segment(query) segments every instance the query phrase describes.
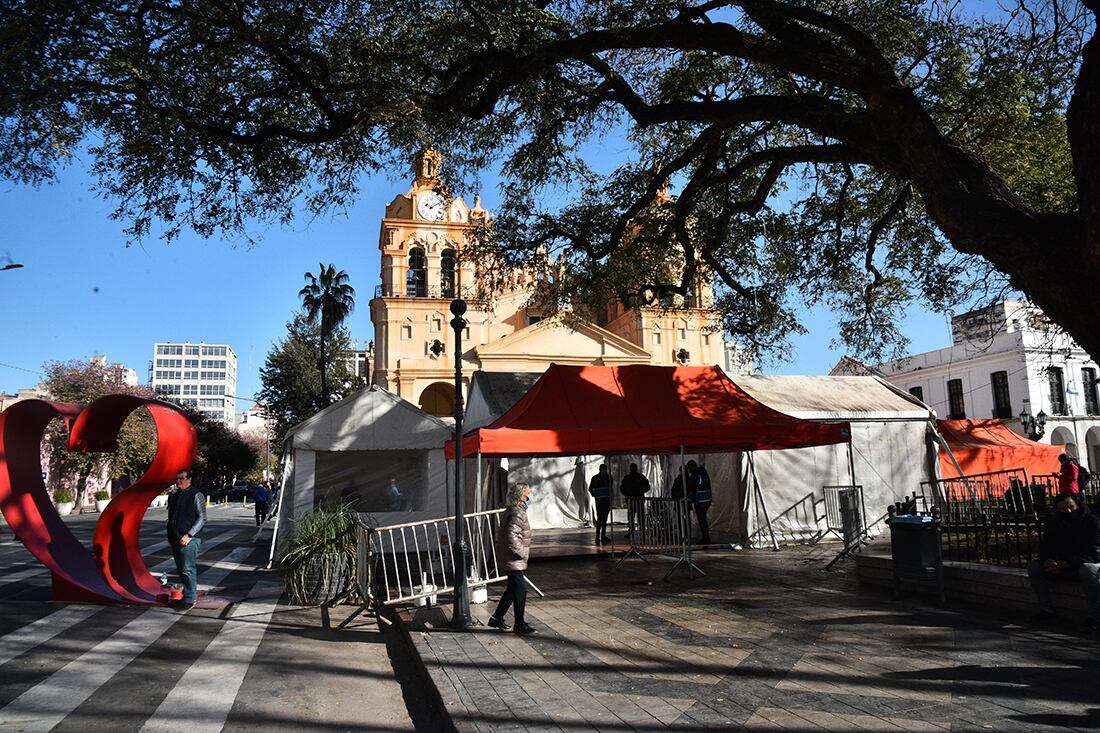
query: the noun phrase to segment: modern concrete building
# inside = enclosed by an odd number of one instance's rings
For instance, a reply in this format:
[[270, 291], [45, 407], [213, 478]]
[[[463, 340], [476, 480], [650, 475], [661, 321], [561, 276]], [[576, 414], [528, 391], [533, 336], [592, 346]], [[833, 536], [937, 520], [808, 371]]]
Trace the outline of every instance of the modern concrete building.
[[228, 427], [233, 429], [235, 422], [235, 406], [237, 375], [237, 357], [232, 347], [226, 344], [213, 344], [185, 342], [159, 342], [153, 345], [153, 358], [150, 364], [150, 383], [155, 390], [197, 408], [211, 418], [220, 421]]
[[667, 307], [631, 307], [616, 301], [591, 320], [573, 319], [567, 324], [558, 319], [549, 319], [529, 302], [533, 287], [548, 276], [553, 265], [548, 261], [543, 271], [509, 271], [506, 285], [489, 303], [476, 298], [483, 277], [472, 258], [462, 257], [469, 235], [488, 214], [476, 197], [472, 208], [461, 198], [441, 197], [440, 154], [430, 149], [416, 156], [414, 185], [387, 205], [380, 227], [381, 282], [369, 306], [376, 337], [372, 381], [438, 417], [454, 413], [454, 337], [448, 305], [456, 297], [466, 298], [468, 307], [462, 345], [466, 390], [473, 372], [543, 372], [551, 363], [592, 365], [647, 364], [727, 365], [727, 353], [709, 283], [701, 279], [689, 304], [678, 297]]
[[[1068, 336], [1052, 324], [1037, 307], [1020, 300], [1006, 300], [993, 307], [953, 316], [951, 346], [880, 364], [870, 370], [930, 405], [941, 419], [980, 419], [1001, 418], [1016, 431], [1054, 445], [1066, 445], [1066, 450], [1091, 466], [1100, 466], [1100, 397], [1098, 364]], [[833, 371], [833, 375], [857, 373], [864, 368], [857, 361], [844, 357]], [[1046, 419], [1042, 432], [1022, 423], [1041, 416]]]

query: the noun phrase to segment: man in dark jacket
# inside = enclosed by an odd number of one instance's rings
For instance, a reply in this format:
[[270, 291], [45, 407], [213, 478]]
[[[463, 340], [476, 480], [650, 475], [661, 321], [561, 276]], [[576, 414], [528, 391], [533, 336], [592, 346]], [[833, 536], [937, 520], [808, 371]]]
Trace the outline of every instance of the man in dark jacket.
[[1077, 494], [1067, 494], [1058, 496], [1045, 526], [1038, 559], [1028, 565], [1028, 575], [1041, 609], [1033, 618], [1037, 620], [1047, 620], [1056, 616], [1049, 584], [1050, 580], [1080, 578], [1086, 598], [1086, 632], [1100, 631], [1100, 519], [1090, 513]]
[[622, 478], [620, 486], [621, 493], [627, 498], [628, 520], [629, 533], [633, 538], [636, 522], [639, 529], [644, 528], [645, 518], [645, 510], [644, 497], [651, 489], [650, 483], [646, 477], [638, 471], [637, 463], [631, 463], [628, 474]]
[[596, 533], [595, 542], [599, 544], [608, 541], [606, 528], [611, 509], [611, 496], [612, 480], [606, 464], [600, 464], [598, 473], [590, 481], [588, 491], [595, 501], [596, 513], [595, 529]]
[[694, 460], [688, 462], [688, 496], [691, 502], [700, 530], [702, 544], [710, 544], [709, 525], [707, 516], [712, 500], [712, 489], [709, 474], [704, 466], [698, 466]]
[[206, 521], [205, 497], [192, 483], [192, 470], [186, 469], [178, 472], [176, 482], [176, 490], [171, 493], [168, 500], [167, 539], [173, 555], [177, 571], [183, 581], [184, 593], [179, 608], [187, 610], [194, 606], [197, 599], [197, 559], [201, 546], [199, 535]]

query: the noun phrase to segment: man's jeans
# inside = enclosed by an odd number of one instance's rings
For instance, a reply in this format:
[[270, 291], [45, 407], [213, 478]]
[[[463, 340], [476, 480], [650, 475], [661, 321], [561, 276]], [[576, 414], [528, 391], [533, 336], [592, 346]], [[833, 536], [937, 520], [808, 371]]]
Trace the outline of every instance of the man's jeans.
[[175, 543], [172, 544], [172, 552], [178, 574], [183, 581], [184, 589], [182, 601], [186, 603], [194, 603], [197, 598], [197, 558], [200, 550], [201, 540], [194, 536], [184, 548]]
[[[1088, 619], [1092, 621], [1100, 621], [1100, 563], [1083, 563], [1079, 568], [1076, 574], [1077, 578], [1081, 581], [1086, 601], [1086, 614]], [[1028, 564], [1028, 576], [1041, 610], [1054, 612], [1053, 602], [1051, 596], [1050, 582], [1053, 577], [1042, 570], [1042, 565], [1037, 559]], [[1073, 579], [1074, 573], [1066, 573], [1063, 577], [1067, 580]]]

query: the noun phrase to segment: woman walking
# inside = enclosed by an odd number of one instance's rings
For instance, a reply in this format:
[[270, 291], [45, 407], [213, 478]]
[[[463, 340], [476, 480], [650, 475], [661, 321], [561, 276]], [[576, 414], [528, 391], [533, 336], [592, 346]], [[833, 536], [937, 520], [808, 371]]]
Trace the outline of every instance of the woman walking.
[[507, 572], [507, 586], [493, 615], [489, 617], [488, 626], [505, 630], [510, 628], [503, 620], [510, 607], [514, 604], [514, 632], [521, 634], [535, 633], [536, 629], [525, 622], [524, 617], [527, 590], [524, 572], [527, 567], [531, 537], [531, 531], [527, 513], [527, 507], [533, 488], [527, 484], [514, 484], [508, 494], [508, 506], [503, 515], [496, 542], [496, 556]]

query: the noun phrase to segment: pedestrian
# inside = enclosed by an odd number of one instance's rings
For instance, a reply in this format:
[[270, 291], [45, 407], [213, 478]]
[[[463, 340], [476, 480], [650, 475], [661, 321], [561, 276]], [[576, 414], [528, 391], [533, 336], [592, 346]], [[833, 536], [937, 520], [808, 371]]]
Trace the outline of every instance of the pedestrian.
[[167, 537], [178, 573], [184, 584], [183, 598], [176, 607], [186, 611], [193, 607], [197, 599], [197, 558], [201, 548], [200, 534], [206, 521], [205, 497], [192, 483], [192, 469], [184, 469], [177, 473], [175, 488], [170, 494], [168, 500]]
[[590, 495], [595, 499], [596, 511], [596, 521], [595, 525], [596, 535], [595, 544], [607, 542], [608, 538], [606, 529], [609, 515], [611, 510], [611, 496], [612, 480], [606, 464], [600, 464], [598, 473], [591, 479], [588, 490]]
[[[513, 628], [516, 634], [532, 634], [537, 630], [525, 622], [526, 582], [524, 572], [527, 568], [531, 538], [531, 531], [527, 510], [533, 488], [527, 484], [514, 484], [510, 489], [507, 500], [508, 505], [503, 514], [496, 541], [496, 558], [502, 562], [507, 573], [507, 586], [494, 613], [489, 617], [488, 626], [504, 630]], [[514, 627], [509, 627], [503, 620], [509, 609], [514, 606]]]
[[637, 463], [631, 463], [627, 475], [622, 478], [620, 486], [621, 492], [626, 499], [628, 512], [628, 536], [635, 539], [635, 527], [637, 526], [644, 536], [645, 514], [644, 495], [650, 491], [651, 487], [650, 483], [646, 477], [638, 471]]
[[[694, 461], [690, 461], [681, 467], [681, 471], [677, 473], [673, 482], [670, 493], [672, 498], [676, 500], [674, 508], [680, 533], [687, 538], [688, 542], [691, 542], [691, 523], [690, 514], [692, 506], [690, 502], [690, 488], [694, 480]], [[685, 480], [688, 487], [688, 491], [685, 491]], [[689, 499], [686, 503], [684, 498]]]
[[689, 495], [701, 533], [701, 544], [710, 544], [709, 525], [707, 516], [712, 500], [712, 492], [710, 478], [705, 466], [698, 466], [695, 461], [688, 461]]
[[1032, 561], [1028, 567], [1028, 576], [1041, 610], [1031, 618], [1036, 621], [1050, 620], [1057, 615], [1052, 602], [1050, 581], [1079, 579], [1082, 583], [1086, 601], [1086, 616], [1085, 631], [1092, 633], [1100, 630], [1100, 518], [1090, 513], [1078, 494], [1066, 493], [1055, 498], [1054, 511], [1048, 516], [1041, 541], [1038, 559]]
[[260, 526], [266, 521], [270, 503], [270, 494], [265, 484], [260, 484], [254, 493], [253, 497], [255, 508], [255, 517], [256, 525]]
[[1057, 474], [1058, 478], [1059, 494], [1079, 493], [1078, 478], [1079, 471], [1075, 463], [1067, 454], [1064, 453], [1059, 455], [1058, 459], [1060, 463], [1060, 472]]

